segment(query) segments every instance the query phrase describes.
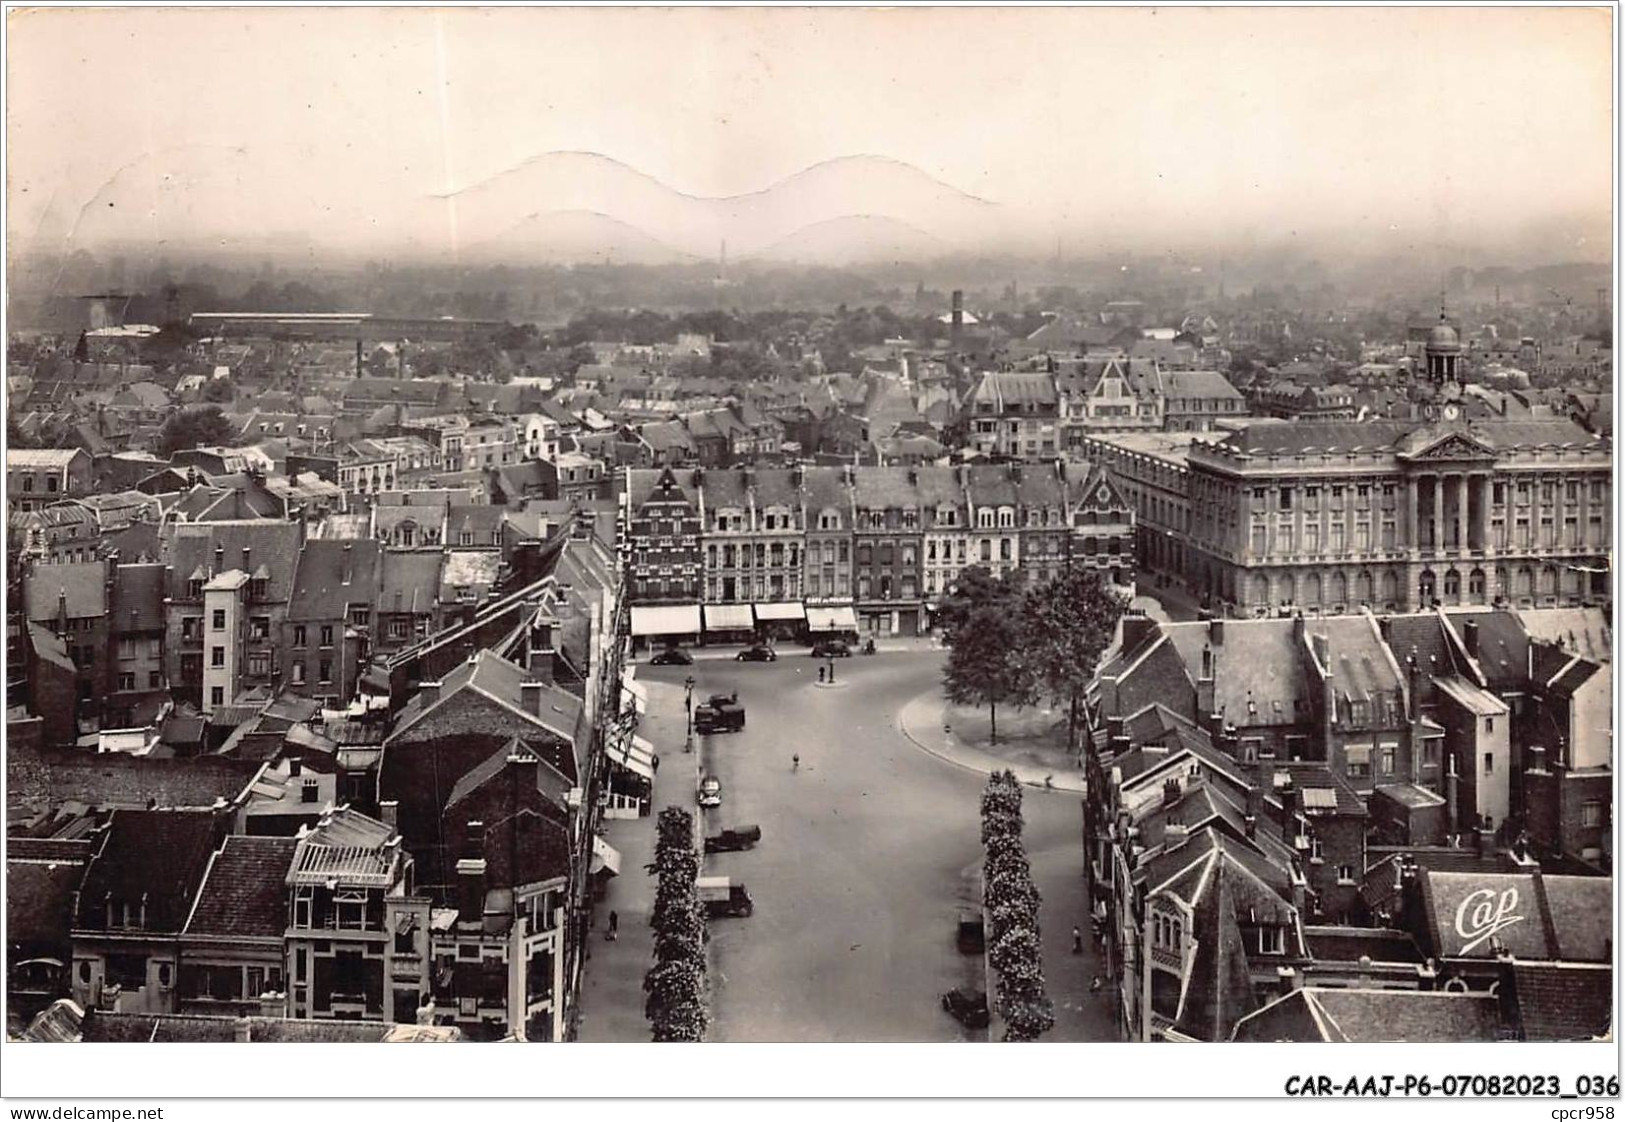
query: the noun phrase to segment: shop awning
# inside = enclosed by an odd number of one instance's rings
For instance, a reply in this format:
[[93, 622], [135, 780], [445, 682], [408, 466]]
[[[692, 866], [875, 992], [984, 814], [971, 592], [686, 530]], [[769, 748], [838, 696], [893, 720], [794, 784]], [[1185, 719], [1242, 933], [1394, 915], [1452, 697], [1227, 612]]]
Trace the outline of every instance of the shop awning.
[[628, 673], [623, 676], [623, 687], [631, 703], [631, 707], [640, 715], [647, 714], [648, 694], [646, 688]]
[[699, 605], [671, 605], [667, 606], [632, 606], [631, 611], [631, 631], [634, 636], [683, 635], [698, 634], [701, 630]]
[[754, 621], [750, 605], [705, 605], [704, 610], [705, 627], [709, 631], [732, 630], [749, 630], [754, 628]]
[[854, 610], [849, 606], [827, 607], [809, 607], [805, 610], [809, 631], [817, 632], [822, 631], [857, 630], [857, 623]]
[[779, 602], [754, 605], [757, 617], [761, 620], [782, 621], [797, 621], [805, 618], [805, 612], [802, 604], [798, 602]]
[[611, 740], [605, 752], [613, 763], [652, 781], [654, 777], [654, 748], [649, 742], [639, 737], [634, 736], [627, 740]]
[[597, 837], [593, 838], [593, 853], [590, 869], [591, 873], [607, 872], [611, 875], [619, 875], [621, 863], [621, 854], [602, 838]]

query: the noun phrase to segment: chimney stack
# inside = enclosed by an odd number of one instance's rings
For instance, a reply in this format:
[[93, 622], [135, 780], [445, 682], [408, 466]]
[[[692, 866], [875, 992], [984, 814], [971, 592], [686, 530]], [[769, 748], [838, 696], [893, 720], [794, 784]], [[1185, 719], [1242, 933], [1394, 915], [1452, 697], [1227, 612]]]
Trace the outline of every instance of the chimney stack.
[[1462, 630], [1464, 643], [1468, 656], [1476, 661], [1479, 656], [1479, 629], [1476, 621], [1469, 620], [1464, 623]]
[[353, 573], [352, 546], [350, 542], [345, 542], [342, 547], [341, 578], [341, 584], [348, 586], [351, 582]]
[[963, 298], [963, 291], [957, 289], [952, 292], [951, 339], [956, 345], [961, 337], [964, 319]]
[[537, 681], [526, 681], [521, 683], [522, 707], [526, 713], [541, 718], [548, 688], [548, 683]]
[[398, 800], [383, 800], [379, 803], [381, 820], [393, 830], [398, 830]]
[[[467, 858], [457, 860], [456, 868], [458, 892], [458, 921], [460, 925], [481, 925], [483, 921], [484, 885], [486, 870], [486, 861], [481, 857]], [[470, 832], [484, 825], [479, 822], [469, 822]]]

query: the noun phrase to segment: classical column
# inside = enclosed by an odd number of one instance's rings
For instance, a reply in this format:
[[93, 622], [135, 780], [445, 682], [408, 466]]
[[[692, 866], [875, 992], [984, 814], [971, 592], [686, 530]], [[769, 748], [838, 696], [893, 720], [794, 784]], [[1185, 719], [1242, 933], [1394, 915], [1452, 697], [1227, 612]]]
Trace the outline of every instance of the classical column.
[[1467, 553], [1467, 507], [1471, 501], [1468, 492], [1472, 484], [1472, 477], [1463, 472], [1456, 477], [1456, 550], [1460, 553]]
[[1483, 473], [1478, 476], [1480, 501], [1479, 510], [1477, 547], [1487, 552], [1491, 547], [1490, 533], [1492, 497], [1492, 477], [1490, 473]]
[[1420, 486], [1418, 477], [1413, 474], [1406, 479], [1405, 494], [1406, 539], [1404, 544], [1407, 550], [1416, 550], [1419, 546], [1418, 516], [1420, 497]]
[[1442, 473], [1432, 475], [1433, 499], [1433, 517], [1432, 540], [1434, 551], [1441, 552], [1443, 548], [1443, 530], [1444, 526], [1443, 505], [1443, 483], [1444, 477]]

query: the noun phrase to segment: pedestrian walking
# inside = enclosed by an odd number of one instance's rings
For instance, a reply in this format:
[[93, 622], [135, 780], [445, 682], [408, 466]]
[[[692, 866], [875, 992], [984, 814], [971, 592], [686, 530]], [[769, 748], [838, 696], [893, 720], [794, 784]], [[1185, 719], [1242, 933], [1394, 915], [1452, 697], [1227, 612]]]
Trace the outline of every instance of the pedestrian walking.
[[658, 755], [651, 755], [651, 768], [653, 772], [658, 773], [660, 763], [660, 759]]
[[799, 769], [800, 758], [798, 753], [792, 755], [792, 771], [798, 771]]
[[1073, 944], [1072, 951], [1075, 955], [1083, 953], [1083, 945], [1081, 929], [1076, 924], [1072, 929], [1072, 940]]
[[1095, 975], [1092, 979], [1089, 991], [1093, 994], [1099, 992], [1102, 986], [1102, 980], [1099, 975]]
[[818, 678], [820, 683], [823, 683], [825, 679], [825, 670], [823, 666], [818, 667]]
[[611, 910], [608, 917], [608, 925], [606, 933], [606, 941], [615, 941], [618, 936], [618, 912]]

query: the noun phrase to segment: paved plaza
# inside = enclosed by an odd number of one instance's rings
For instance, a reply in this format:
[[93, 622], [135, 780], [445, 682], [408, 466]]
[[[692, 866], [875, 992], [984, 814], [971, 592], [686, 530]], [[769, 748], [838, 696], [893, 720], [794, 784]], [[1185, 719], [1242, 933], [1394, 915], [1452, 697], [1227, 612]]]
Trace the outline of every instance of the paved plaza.
[[[702, 659], [693, 668], [639, 666], [638, 679], [650, 684], [651, 705], [642, 730], [662, 755], [655, 804], [693, 807], [696, 768], [702, 766], [723, 783], [723, 806], [704, 812], [706, 829], [760, 824], [764, 838], [754, 850], [709, 856], [704, 872], [736, 877], [747, 885], [756, 905], [754, 916], [711, 922], [712, 1040], [743, 1042], [930, 1042], [972, 1039], [938, 1004], [942, 991], [980, 981], [981, 959], [961, 956], [954, 945], [959, 909], [975, 905], [981, 856], [978, 807], [985, 774], [974, 758], [925, 749], [903, 731], [903, 710], [934, 695], [941, 679], [942, 652], [915, 648], [837, 661], [835, 686], [818, 684], [818, 662], [792, 646], [773, 664], [748, 664]], [[1071, 953], [1071, 926], [1088, 928], [1082, 864], [1080, 795], [1075, 788], [1026, 792], [1026, 842], [1041, 891], [1046, 968], [1058, 1016], [1052, 1040], [1115, 1040], [1107, 999], [1087, 992], [1095, 957]], [[613, 944], [596, 938], [588, 967], [580, 1038], [590, 1041], [647, 1041], [640, 983], [651, 953], [647, 922], [654, 882], [643, 870], [653, 847], [653, 817], [612, 823], [607, 838], [625, 855], [622, 870], [599, 909], [599, 925], [612, 907], [619, 913], [621, 935]], [[698, 738], [699, 758], [684, 755], [683, 679], [693, 674], [696, 698], [737, 689], [748, 714], [744, 731]]]

